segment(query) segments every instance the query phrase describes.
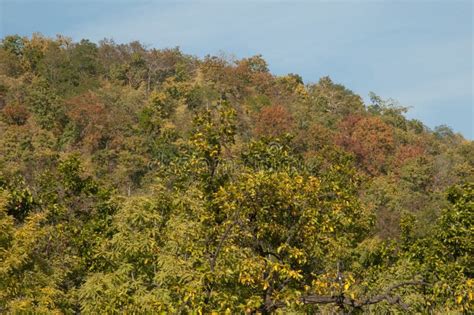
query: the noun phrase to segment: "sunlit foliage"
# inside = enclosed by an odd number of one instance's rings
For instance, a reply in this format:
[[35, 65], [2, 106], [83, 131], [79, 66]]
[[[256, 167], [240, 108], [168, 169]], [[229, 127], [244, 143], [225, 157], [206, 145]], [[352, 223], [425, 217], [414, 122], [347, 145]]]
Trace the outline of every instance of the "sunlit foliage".
[[474, 144], [444, 125], [431, 130], [419, 121], [406, 118], [406, 107], [371, 93], [368, 104], [358, 95], [327, 77], [306, 84], [298, 74], [273, 76], [265, 59], [259, 55], [238, 60], [229, 56], [207, 56], [201, 59], [184, 54], [178, 48], [164, 49], [148, 48], [138, 42], [120, 45], [111, 40], [75, 42], [63, 35], [53, 39], [35, 33], [32, 37], [5, 36], [0, 43], [0, 314], [164, 314], [259, 314], [280, 313], [303, 314], [471, 314], [474, 310], [474, 200]]

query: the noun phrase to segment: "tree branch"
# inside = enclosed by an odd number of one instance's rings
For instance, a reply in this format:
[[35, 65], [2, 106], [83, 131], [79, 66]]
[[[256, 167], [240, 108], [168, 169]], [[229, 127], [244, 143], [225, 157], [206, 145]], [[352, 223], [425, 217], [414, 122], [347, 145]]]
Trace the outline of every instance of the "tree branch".
[[[393, 296], [392, 293], [396, 289], [407, 286], [421, 286], [426, 285], [426, 282], [413, 280], [414, 281], [407, 281], [399, 283], [390, 287], [383, 293], [372, 297], [359, 300], [353, 299], [344, 295], [345, 294], [331, 296], [319, 295], [307, 295], [300, 298], [300, 302], [307, 305], [318, 304], [329, 304], [333, 303], [342, 306], [349, 306], [355, 308], [361, 308], [365, 306], [374, 304], [385, 301], [392, 305], [397, 305], [407, 311], [410, 307], [403, 302], [400, 296]], [[274, 301], [271, 303], [266, 303], [265, 306], [267, 313], [286, 306], [286, 303], [279, 301]]]
[[210, 268], [211, 272], [214, 272], [214, 270], [218, 256], [222, 248], [232, 229], [238, 222], [239, 210], [238, 210], [234, 213], [233, 218], [233, 222], [232, 222], [227, 226], [225, 231], [220, 240], [213, 255], [211, 256], [210, 263]]

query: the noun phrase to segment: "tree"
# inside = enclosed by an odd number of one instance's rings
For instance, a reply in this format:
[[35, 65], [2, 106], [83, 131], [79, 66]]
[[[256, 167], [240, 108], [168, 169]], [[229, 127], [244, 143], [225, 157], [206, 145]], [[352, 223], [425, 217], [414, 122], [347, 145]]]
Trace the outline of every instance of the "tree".
[[83, 282], [86, 271], [96, 269], [98, 252], [96, 244], [108, 231], [108, 224], [115, 209], [108, 191], [101, 188], [89, 177], [84, 176], [81, 171], [81, 166], [78, 158], [73, 156], [61, 161], [54, 173], [44, 173], [34, 192], [19, 181], [21, 185], [12, 183], [0, 188], [0, 226], [2, 226], [0, 260], [0, 307], [2, 311], [15, 313], [22, 312], [59, 313], [77, 311], [73, 291]]
[[41, 127], [47, 130], [53, 130], [60, 133], [66, 122], [64, 108], [60, 105], [61, 99], [47, 81], [41, 78], [35, 78], [27, 91], [25, 104], [34, 115], [36, 120]]
[[461, 312], [470, 313], [474, 308], [473, 251], [472, 241], [473, 225], [473, 184], [465, 184], [452, 186], [447, 192], [447, 198], [450, 203], [443, 211], [433, 230], [433, 234], [413, 242], [409, 252], [411, 258], [415, 259], [421, 263], [419, 269], [425, 273], [427, 280], [431, 283], [426, 294], [430, 310]]
[[[216, 305], [225, 305], [231, 309], [240, 309], [244, 311], [252, 311], [269, 312], [285, 305], [297, 306], [306, 303], [303, 298], [315, 292], [322, 286], [331, 287], [336, 278], [335, 272], [339, 261], [344, 261], [349, 258], [350, 248], [356, 244], [370, 225], [370, 214], [360, 207], [353, 195], [341, 190], [333, 181], [327, 182], [311, 176], [291, 175], [284, 172], [257, 171], [250, 173], [244, 173], [232, 183], [221, 188], [216, 194], [214, 202], [218, 204], [219, 215], [225, 217], [224, 221], [216, 228], [217, 236], [210, 259], [210, 267], [214, 274], [213, 292]], [[234, 283], [230, 290], [226, 289], [226, 283]], [[339, 195], [339, 199], [332, 199], [331, 194]]]
[[24, 71], [21, 62], [25, 46], [25, 40], [18, 35], [12, 35], [4, 37], [0, 44], [0, 72], [9, 76], [16, 77], [20, 76]]
[[73, 144], [78, 143], [82, 143], [89, 151], [94, 151], [101, 147], [105, 147], [110, 139], [110, 130], [111, 124], [108, 111], [102, 101], [93, 93], [90, 92], [67, 100], [68, 108], [67, 116], [69, 120], [69, 128], [73, 128], [74, 132]]
[[12, 104], [8, 104], [1, 110], [3, 118], [4, 118], [7, 123], [12, 124], [18, 125], [20, 126], [25, 124], [29, 116], [29, 113], [25, 106], [23, 106], [19, 104], [14, 105]]
[[255, 131], [257, 135], [275, 137], [281, 136], [285, 134], [290, 132], [293, 128], [293, 120], [290, 114], [283, 106], [273, 105], [275, 106], [268, 106], [263, 108], [259, 114], [256, 120], [256, 124]]
[[225, 100], [220, 102], [195, 115], [194, 122], [194, 133], [191, 139], [191, 145], [196, 149], [193, 157], [194, 163], [200, 164], [205, 167], [198, 170], [204, 181], [208, 191], [214, 191], [218, 186], [220, 181], [225, 180], [225, 173], [224, 177], [218, 176], [217, 172], [218, 168], [222, 161], [223, 150], [228, 148], [228, 146], [234, 143], [235, 127], [234, 120], [235, 112]]
[[355, 115], [359, 114], [363, 111], [364, 105], [360, 96], [356, 95], [351, 91], [339, 84], [335, 84], [329, 77], [322, 77], [318, 83], [309, 87], [310, 94], [314, 96], [317, 101], [318, 105], [323, 107], [323, 111], [335, 116], [340, 119], [349, 115]]
[[340, 131], [336, 143], [356, 155], [357, 160], [360, 164], [369, 174], [376, 175], [386, 170], [388, 159], [394, 148], [394, 141], [392, 129], [379, 118], [374, 117], [349, 116], [339, 125]]

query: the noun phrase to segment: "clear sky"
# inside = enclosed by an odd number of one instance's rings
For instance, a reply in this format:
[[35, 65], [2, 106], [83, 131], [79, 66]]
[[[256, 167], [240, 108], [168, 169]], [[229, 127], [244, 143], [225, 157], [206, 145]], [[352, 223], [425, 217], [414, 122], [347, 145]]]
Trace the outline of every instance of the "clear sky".
[[298, 73], [308, 82], [315, 82], [325, 74], [367, 99], [368, 92], [372, 91], [384, 98], [393, 98], [412, 109], [407, 116], [421, 120], [430, 127], [446, 124], [470, 139], [474, 139], [473, 64], [473, 1], [394, 1], [271, 1], [267, 0], [239, 1], [139, 1], [109, 0], [95, 1], [67, 0], [45, 1], [0, 0], [0, 35], [14, 34], [27, 35], [38, 32], [48, 36], [63, 34], [78, 40], [86, 38], [96, 41], [105, 38], [111, 38], [118, 42], [138, 40], [152, 47], [162, 48], [179, 46], [186, 53], [201, 56], [223, 52], [240, 58], [262, 53], [274, 74]]

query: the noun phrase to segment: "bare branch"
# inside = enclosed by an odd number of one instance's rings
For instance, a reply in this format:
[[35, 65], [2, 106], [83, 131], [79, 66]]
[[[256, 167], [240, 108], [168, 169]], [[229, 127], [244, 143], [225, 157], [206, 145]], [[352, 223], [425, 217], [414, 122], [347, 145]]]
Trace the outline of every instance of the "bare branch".
[[[426, 285], [426, 282], [413, 280], [414, 281], [407, 281], [396, 284], [390, 287], [382, 294], [376, 295], [372, 297], [359, 300], [353, 299], [344, 295], [345, 294], [331, 296], [319, 295], [308, 295], [300, 298], [300, 302], [307, 305], [316, 304], [329, 304], [333, 303], [342, 306], [349, 306], [355, 308], [361, 308], [368, 305], [376, 304], [380, 302], [385, 301], [390, 304], [400, 306], [403, 310], [408, 310], [409, 306], [405, 304], [400, 296], [392, 296], [393, 291], [399, 288], [407, 286], [421, 286]], [[270, 312], [286, 306], [285, 302], [276, 301], [270, 303], [266, 303], [266, 310]]]
[[240, 211], [238, 210], [234, 213], [233, 218], [233, 222], [232, 222], [227, 226], [225, 231], [220, 240], [214, 253], [211, 257], [210, 264], [210, 268], [211, 272], [214, 272], [214, 270], [218, 256], [222, 248], [232, 229], [238, 222], [238, 218]]

